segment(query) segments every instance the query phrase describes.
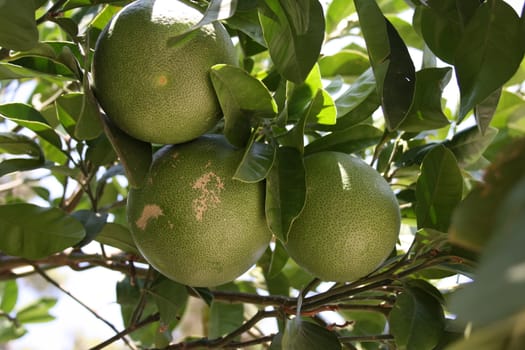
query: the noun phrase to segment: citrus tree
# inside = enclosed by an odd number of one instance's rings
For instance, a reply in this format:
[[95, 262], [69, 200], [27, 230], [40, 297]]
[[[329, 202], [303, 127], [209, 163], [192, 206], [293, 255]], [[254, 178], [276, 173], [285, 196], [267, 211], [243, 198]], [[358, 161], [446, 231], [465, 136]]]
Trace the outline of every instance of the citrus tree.
[[[0, 0], [0, 202], [0, 344], [25, 336], [27, 323], [53, 320], [50, 312], [56, 300], [42, 297], [27, 307], [17, 303], [19, 280], [34, 274], [67, 293], [48, 271], [69, 266], [81, 278], [83, 269], [110, 269], [122, 273], [115, 286], [124, 326], [92, 349], [101, 349], [121, 341], [123, 348], [165, 349], [238, 348], [263, 349], [522, 349], [525, 345], [525, 106], [524, 93], [525, 5], [515, 1], [518, 11], [502, 0], [310, 0], [292, 1], [270, 0], [182, 0], [199, 13], [196, 21], [165, 31], [128, 23], [120, 37], [101, 44], [108, 33], [117, 33], [126, 1], [104, 0]], [[191, 299], [202, 299], [205, 334], [173, 337]], [[191, 49], [196, 39], [208, 36], [210, 26], [222, 32], [224, 50]], [[137, 0], [138, 7], [158, 12], [161, 27], [178, 11], [161, 10], [166, 0]], [[260, 325], [269, 320], [274, 320], [276, 332]], [[204, 80], [194, 84], [197, 74], [204, 64]], [[207, 60], [213, 50], [219, 50], [219, 61]], [[207, 119], [204, 127], [192, 123], [200, 118]], [[210, 116], [197, 115], [204, 105]], [[188, 195], [188, 183], [199, 197]], [[127, 120], [136, 126], [122, 131]], [[184, 81], [170, 84], [180, 75]]]

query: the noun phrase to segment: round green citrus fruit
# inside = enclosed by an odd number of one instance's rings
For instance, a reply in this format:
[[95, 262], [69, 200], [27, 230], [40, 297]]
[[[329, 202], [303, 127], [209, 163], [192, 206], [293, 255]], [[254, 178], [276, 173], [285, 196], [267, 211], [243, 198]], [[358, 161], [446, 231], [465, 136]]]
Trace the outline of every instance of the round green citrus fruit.
[[339, 152], [319, 152], [305, 157], [306, 184], [307, 188], [305, 207], [291, 227], [286, 246], [291, 257], [306, 270], [323, 280], [342, 282], [355, 280], [368, 274], [378, 267], [389, 255], [395, 246], [400, 227], [400, 212], [397, 200], [389, 185], [379, 173], [359, 158]]
[[160, 272], [173, 280], [187, 285], [204, 287], [220, 285], [233, 280], [249, 269], [260, 257], [267, 247], [272, 236], [266, 224], [264, 213], [264, 184], [240, 182], [232, 178], [243, 155], [242, 151], [230, 146], [222, 135], [205, 135], [188, 143], [165, 146], [157, 152], [144, 185], [137, 189], [131, 189], [128, 198], [127, 214], [134, 240], [139, 250], [147, 261]]
[[121, 129], [133, 137], [144, 141], [162, 144], [174, 144], [191, 140], [203, 134], [214, 126], [221, 117], [221, 110], [209, 76], [210, 66], [220, 63], [236, 64], [235, 51], [231, 40], [225, 28], [218, 21], [189, 32], [185, 32], [198, 22], [203, 16], [199, 11], [177, 0], [139, 0], [129, 4], [115, 15], [100, 35], [96, 44], [93, 61], [93, 76], [94, 90], [101, 105], [110, 119]]

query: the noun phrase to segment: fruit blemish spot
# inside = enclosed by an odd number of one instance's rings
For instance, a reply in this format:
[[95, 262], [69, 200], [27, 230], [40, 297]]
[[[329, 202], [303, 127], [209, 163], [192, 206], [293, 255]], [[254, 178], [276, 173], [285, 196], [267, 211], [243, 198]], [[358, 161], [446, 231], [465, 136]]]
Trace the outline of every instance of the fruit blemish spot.
[[164, 75], [160, 75], [157, 79], [157, 85], [161, 87], [166, 86], [168, 82], [168, 80], [166, 76]]
[[162, 210], [158, 205], [154, 204], [149, 204], [144, 206], [142, 213], [138, 220], [137, 219], [135, 223], [138, 228], [144, 231], [148, 223], [151, 219], [156, 219], [160, 216], [164, 215]]
[[209, 209], [216, 208], [221, 201], [219, 196], [224, 189], [224, 182], [219, 176], [212, 172], [208, 172], [199, 177], [192, 185], [192, 189], [197, 190], [199, 196], [192, 201], [192, 209], [197, 221], [202, 221], [204, 215]]

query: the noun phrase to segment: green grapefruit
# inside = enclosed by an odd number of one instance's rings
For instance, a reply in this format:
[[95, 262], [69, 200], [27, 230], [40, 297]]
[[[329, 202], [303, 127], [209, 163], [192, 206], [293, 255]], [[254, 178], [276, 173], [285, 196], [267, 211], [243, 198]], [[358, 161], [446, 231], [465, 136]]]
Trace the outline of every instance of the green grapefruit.
[[[210, 66], [220, 63], [236, 64], [234, 47], [225, 28], [218, 22], [206, 25], [181, 36], [177, 37], [199, 22], [203, 15], [197, 10], [177, 0], [138, 0], [126, 6], [112, 18], [99, 37], [96, 44], [93, 61], [93, 76], [94, 90], [99, 101], [108, 116], [121, 129], [130, 135], [143, 141], [161, 144], [174, 144], [191, 140], [203, 134], [214, 126], [221, 117], [221, 110], [209, 76]], [[173, 43], [168, 42], [174, 38], [178, 39]]]
[[323, 280], [342, 282], [355, 280], [368, 274], [378, 267], [389, 255], [394, 248], [400, 230], [400, 212], [397, 200], [389, 185], [379, 173], [359, 158], [338, 152], [319, 152], [305, 157], [306, 183], [307, 187], [305, 207], [291, 227], [286, 245], [290, 256], [307, 271]]
[[146, 260], [161, 273], [176, 281], [187, 285], [203, 287], [220, 285], [233, 280], [249, 269], [260, 257], [267, 247], [272, 236], [267, 226], [264, 215], [264, 183], [243, 183], [232, 178], [244, 152], [234, 148], [221, 135], [206, 135], [188, 143], [165, 146], [157, 151], [144, 185], [140, 188], [129, 190], [127, 213], [133, 237], [139, 250]]

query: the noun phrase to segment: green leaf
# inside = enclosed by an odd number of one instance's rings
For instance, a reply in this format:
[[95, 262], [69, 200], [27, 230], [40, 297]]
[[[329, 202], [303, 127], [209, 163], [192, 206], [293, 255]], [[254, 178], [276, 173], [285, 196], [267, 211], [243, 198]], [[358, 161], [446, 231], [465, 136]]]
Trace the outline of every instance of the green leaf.
[[290, 147], [281, 147], [277, 149], [276, 158], [267, 179], [266, 190], [265, 211], [268, 224], [273, 233], [285, 243], [292, 223], [298, 216], [304, 207], [306, 188], [304, 165], [302, 155], [296, 148]]
[[277, 113], [277, 106], [269, 91], [261, 81], [250, 75], [242, 69], [237, 67], [223, 64], [212, 66], [211, 73], [211, 80], [217, 94], [225, 118], [224, 133], [229, 142], [238, 147], [244, 147], [250, 137], [252, 126], [257, 126], [261, 118], [274, 118]]
[[279, 275], [286, 264], [289, 258], [289, 256], [284, 246], [281, 241], [277, 240], [273, 249], [269, 247], [265, 253], [267, 260], [261, 259], [259, 262], [263, 269], [264, 275], [267, 280], [275, 278]]
[[475, 118], [479, 129], [481, 134], [484, 135], [489, 127], [491, 121], [495, 113], [502, 93], [502, 89], [500, 88], [495, 91], [482, 101], [474, 107], [474, 112]]
[[416, 76], [415, 69], [406, 46], [394, 27], [383, 15], [375, 1], [361, 0], [354, 0], [356, 6], [363, 35], [366, 43], [375, 77], [387, 128], [394, 131], [406, 117], [413, 100]]
[[0, 240], [0, 249], [8, 254], [29, 259], [39, 259], [61, 251], [79, 242], [85, 235], [84, 227], [75, 219], [67, 215], [62, 211], [56, 208], [44, 208], [34, 205], [26, 203], [19, 203], [0, 206], [0, 230], [2, 233], [2, 240]]
[[525, 162], [523, 162], [525, 155], [525, 138], [514, 142], [500, 152], [498, 156], [486, 173], [485, 172], [484, 181], [474, 188], [460, 204], [455, 211], [453, 217], [449, 235], [451, 242], [460, 246], [476, 252], [481, 251], [493, 234], [495, 222], [495, 215], [504, 199], [518, 181], [525, 176]]
[[434, 54], [446, 63], [453, 64], [457, 50], [460, 44], [464, 28], [468, 20], [467, 16], [472, 14], [466, 14], [461, 9], [461, 3], [468, 3], [468, 6], [463, 5], [464, 8], [476, 8], [481, 3], [477, 0], [430, 0], [423, 6], [417, 6], [414, 18], [419, 18], [419, 23], [414, 22], [415, 27], [419, 26], [419, 30], [426, 44]]
[[15, 279], [7, 281], [0, 282], [0, 310], [6, 313], [10, 313], [16, 305], [18, 298], [18, 285]]
[[57, 302], [57, 299], [51, 298], [42, 298], [18, 311], [17, 315], [17, 319], [19, 322], [24, 324], [29, 323], [37, 323], [53, 321], [55, 317], [49, 314], [49, 310], [55, 306]]
[[29, 105], [21, 103], [0, 104], [0, 116], [10, 120], [21, 126], [26, 128], [32, 131], [55, 147], [58, 150], [62, 151], [60, 138], [41, 113]]
[[87, 140], [96, 138], [101, 134], [102, 130], [101, 119], [94, 97], [88, 91], [88, 94], [82, 93], [71, 93], [60, 96], [56, 101], [57, 113], [59, 119], [71, 135], [80, 140]]
[[8, 342], [8, 341], [16, 339], [21, 337], [27, 333], [27, 330], [23, 327], [15, 324], [9, 320], [5, 318], [1, 317], [0, 320], [0, 343], [3, 344]]
[[360, 124], [341, 130], [335, 131], [312, 142], [305, 147], [305, 155], [323, 151], [334, 151], [346, 153], [354, 153], [362, 150], [377, 143], [383, 135], [382, 131], [368, 124]]
[[444, 329], [445, 321], [442, 307], [439, 301], [432, 295], [423, 289], [411, 287], [407, 287], [405, 291], [398, 296], [393, 308], [389, 315], [390, 330], [399, 349], [433, 350], [439, 341]]
[[[208, 323], [208, 337], [213, 338], [220, 337], [235, 330], [242, 325], [244, 318], [244, 308], [243, 304], [224, 303], [224, 302], [213, 300], [211, 304]], [[239, 292], [239, 287], [232, 283], [229, 283], [218, 287], [218, 290], [234, 292]]]
[[298, 84], [304, 81], [319, 57], [324, 37], [325, 22], [322, 7], [318, 0], [305, 0], [301, 6], [290, 6], [288, 1], [280, 0], [265, 0], [259, 10], [259, 17], [263, 32], [272, 60], [280, 74], [288, 80]]
[[119, 224], [115, 223], [106, 223], [102, 229], [96, 237], [95, 240], [99, 242], [119, 249], [125, 252], [132, 253], [138, 256], [140, 256], [139, 252], [135, 245], [134, 241], [129, 230], [125, 227]]
[[153, 298], [159, 311], [161, 322], [165, 325], [176, 324], [181, 318], [188, 301], [188, 293], [185, 286], [170, 280], [164, 277], [160, 276], [155, 282], [148, 292]]
[[6, 153], [11, 154], [20, 154], [29, 156], [35, 158], [42, 158], [42, 151], [39, 145], [30, 138], [22, 134], [12, 133], [0, 133], [0, 150]]
[[103, 122], [104, 130], [123, 166], [125, 170], [127, 178], [131, 187], [140, 187], [148, 172], [152, 161], [152, 147], [150, 143], [145, 142], [135, 139], [124, 132], [117, 127], [104, 115]]
[[[519, 310], [524, 310], [525, 304], [523, 297], [525, 293], [525, 253], [522, 248], [525, 244], [525, 237], [522, 232], [525, 225], [525, 177], [522, 173], [521, 180], [509, 189], [503, 199], [495, 209], [493, 214], [494, 222], [491, 228], [491, 238], [486, 246], [480, 259], [475, 281], [456, 293], [451, 301], [451, 308], [463, 322], [473, 322], [474, 326], [484, 326], [496, 323], [514, 315]], [[487, 300], [491, 301], [491, 307], [480, 307], [480, 303]], [[505, 291], [504, 298], [500, 292]]]
[[341, 116], [345, 115], [355, 109], [367, 99], [372, 93], [376, 91], [376, 83], [373, 70], [370, 68], [364, 72], [351, 84], [349, 88], [338, 97], [335, 101], [338, 115]]
[[9, 80], [29, 78], [40, 78], [58, 83], [73, 80], [73, 77], [66, 77], [48, 73], [44, 73], [23, 67], [19, 65], [5, 62], [0, 62], [0, 80]]
[[331, 77], [339, 75], [347, 77], [355, 77], [359, 76], [369, 68], [370, 64], [368, 57], [360, 51], [347, 49], [343, 49], [332, 55], [324, 56], [318, 61], [322, 77]]
[[420, 132], [426, 130], [438, 129], [445, 126], [449, 125], [449, 121], [443, 112], [441, 100], [443, 91], [451, 78], [452, 70], [448, 68], [429, 68], [416, 72], [416, 83], [413, 103], [405, 119], [398, 128], [409, 132]]
[[91, 210], [79, 210], [72, 213], [71, 216], [76, 219], [84, 226], [85, 232], [85, 236], [83, 240], [76, 245], [81, 247], [87, 244], [93, 240], [100, 232], [103, 228], [107, 221], [108, 215], [107, 213], [96, 213]]
[[416, 208], [417, 224], [418, 228], [430, 228], [445, 232], [448, 230], [453, 210], [461, 200], [463, 188], [463, 179], [455, 158], [452, 152], [445, 147], [441, 145], [432, 149], [425, 157], [421, 166], [421, 173], [417, 180], [416, 189]]
[[338, 26], [341, 21], [349, 17], [353, 13], [355, 13], [355, 7], [352, 1], [344, 0], [334, 0], [329, 3], [326, 13], [326, 33], [330, 34], [336, 31]]
[[38, 41], [39, 35], [35, 19], [35, 6], [33, 1], [2, 1], [0, 4], [0, 47], [6, 48], [17, 51], [21, 51], [31, 49]]
[[285, 330], [282, 336], [282, 348], [288, 350], [316, 350], [320, 349], [327, 350], [338, 350], [342, 349], [341, 343], [340, 343], [336, 334], [319, 325], [302, 320], [299, 316], [294, 319], [287, 321]]
[[455, 61], [456, 75], [461, 94], [459, 120], [463, 119], [471, 109], [483, 101], [492, 93], [503, 85], [517, 70], [523, 58], [523, 50], [515, 44], [523, 40], [520, 24], [520, 19], [511, 6], [501, 0], [488, 0], [479, 7], [465, 29], [456, 54]]
[[453, 152], [458, 162], [461, 167], [466, 167], [474, 163], [479, 160], [485, 150], [492, 142], [498, 132], [497, 129], [490, 127], [482, 135], [478, 127], [473, 126], [458, 133], [450, 140], [443, 143], [446, 146]]
[[233, 177], [233, 178], [243, 182], [252, 183], [259, 182], [266, 178], [272, 167], [276, 154], [276, 148], [271, 144], [255, 141], [255, 134], [254, 134], [246, 149], [242, 159]]

